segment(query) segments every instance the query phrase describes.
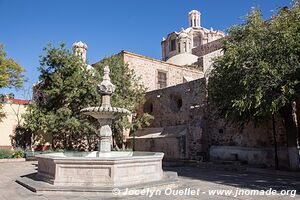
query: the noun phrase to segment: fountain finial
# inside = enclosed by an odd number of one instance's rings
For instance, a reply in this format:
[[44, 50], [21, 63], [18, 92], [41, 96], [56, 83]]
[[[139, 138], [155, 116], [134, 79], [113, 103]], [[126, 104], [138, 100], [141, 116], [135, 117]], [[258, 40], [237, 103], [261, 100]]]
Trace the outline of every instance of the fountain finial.
[[110, 71], [109, 66], [105, 66], [104, 69], [104, 73], [102, 82], [98, 85], [97, 84], [97, 89], [100, 94], [103, 95], [111, 95], [115, 90], [115, 85], [112, 84], [109, 76]]
[[102, 98], [102, 107], [111, 107], [110, 101], [110, 97], [111, 95], [115, 90], [115, 85], [114, 85], [111, 83], [109, 75], [110, 71], [109, 66], [105, 66], [104, 68], [104, 72], [103, 79], [101, 83], [97, 85], [97, 91], [101, 94]]

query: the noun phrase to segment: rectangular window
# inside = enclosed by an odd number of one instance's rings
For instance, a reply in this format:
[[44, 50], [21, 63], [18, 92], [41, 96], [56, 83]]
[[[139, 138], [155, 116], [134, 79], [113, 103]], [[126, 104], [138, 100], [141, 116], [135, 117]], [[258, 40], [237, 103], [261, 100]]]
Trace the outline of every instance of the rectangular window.
[[172, 39], [170, 45], [170, 51], [172, 51], [176, 50], [176, 43], [175, 39]]
[[157, 76], [157, 89], [161, 89], [162, 88], [167, 87], [167, 74], [166, 72], [158, 71]]

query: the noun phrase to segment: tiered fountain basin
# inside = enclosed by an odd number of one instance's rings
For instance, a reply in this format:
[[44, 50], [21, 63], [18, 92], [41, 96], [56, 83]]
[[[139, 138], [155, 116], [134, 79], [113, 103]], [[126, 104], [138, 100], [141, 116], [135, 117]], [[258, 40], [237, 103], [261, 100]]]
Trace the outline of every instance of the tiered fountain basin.
[[104, 107], [100, 106], [102, 107], [90, 107], [82, 109], [81, 112], [82, 113], [86, 115], [89, 115], [97, 119], [101, 119], [112, 118], [112, 119], [117, 116], [120, 115], [127, 115], [131, 114], [127, 109], [115, 107]]
[[38, 178], [56, 186], [73, 186], [96, 187], [106, 187], [127, 186], [153, 182], [162, 180], [163, 178], [162, 163], [163, 153], [151, 152], [125, 152], [114, 151], [107, 153], [102, 153], [95, 151], [93, 152], [63, 152], [40, 155], [36, 156], [38, 163]]

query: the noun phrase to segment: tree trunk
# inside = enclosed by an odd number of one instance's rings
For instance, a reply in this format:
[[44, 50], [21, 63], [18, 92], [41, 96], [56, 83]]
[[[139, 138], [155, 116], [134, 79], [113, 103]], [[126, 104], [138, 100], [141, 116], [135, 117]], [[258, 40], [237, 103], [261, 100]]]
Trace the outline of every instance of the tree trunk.
[[68, 150], [67, 145], [68, 147], [68, 136], [67, 132], [65, 132], [64, 137], [65, 137], [64, 144], [64, 151], [67, 151]]
[[277, 170], [279, 169], [278, 154], [277, 146], [276, 133], [276, 127], [274, 113], [272, 116], [273, 133], [274, 146], [275, 164], [275, 169]]
[[296, 106], [297, 112], [296, 110], [297, 118], [298, 132], [298, 149], [300, 146], [300, 100], [297, 100], [296, 102]]
[[295, 120], [296, 112], [295, 114], [296, 109], [295, 108], [296, 104], [294, 101], [293, 103], [285, 106], [282, 111], [282, 115], [284, 119], [284, 122], [287, 135], [287, 142], [289, 161], [290, 169], [293, 170], [298, 170], [299, 168], [299, 153], [297, 145], [297, 141], [298, 129], [297, 124]]

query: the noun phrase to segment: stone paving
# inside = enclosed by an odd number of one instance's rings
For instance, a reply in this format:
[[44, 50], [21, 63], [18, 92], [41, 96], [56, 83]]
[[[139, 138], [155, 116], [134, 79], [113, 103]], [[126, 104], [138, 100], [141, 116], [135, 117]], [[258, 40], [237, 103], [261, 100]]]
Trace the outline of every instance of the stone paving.
[[[225, 200], [236, 199], [242, 200], [243, 199], [251, 200], [268, 199], [276, 199], [280, 200], [291, 199], [300, 199], [300, 178], [266, 175], [252, 173], [238, 172], [233, 172], [217, 170], [193, 168], [194, 167], [171, 167], [164, 169], [170, 171], [177, 171], [179, 176], [179, 180], [176, 187], [172, 187], [173, 192], [183, 192], [187, 188], [191, 188], [191, 190], [200, 190], [198, 195], [166, 195], [165, 192], [170, 192], [172, 190], [165, 191], [160, 191], [161, 195], [153, 189], [151, 190], [158, 194], [151, 197], [143, 195], [137, 196], [121, 196], [88, 194], [68, 193], [55, 193], [37, 194], [16, 183], [15, 180], [20, 176], [35, 172], [37, 163], [35, 162], [19, 162], [17, 163], [0, 163], [0, 200], [21, 200], [19, 199], [32, 200], [91, 200], [114, 199], [162, 199], [160, 200], [170, 199], [174, 200], [181, 199], [214, 199], [218, 200], [225, 199]], [[278, 191], [285, 190], [297, 190], [297, 194], [294, 198], [289, 195], [285, 196], [276, 195], [270, 196], [267, 195], [261, 196], [240, 195], [234, 198], [235, 191], [239, 188], [244, 189], [243, 192], [250, 192], [250, 190], [268, 190], [271, 188]], [[209, 195], [209, 190], [232, 190], [232, 195]]]

